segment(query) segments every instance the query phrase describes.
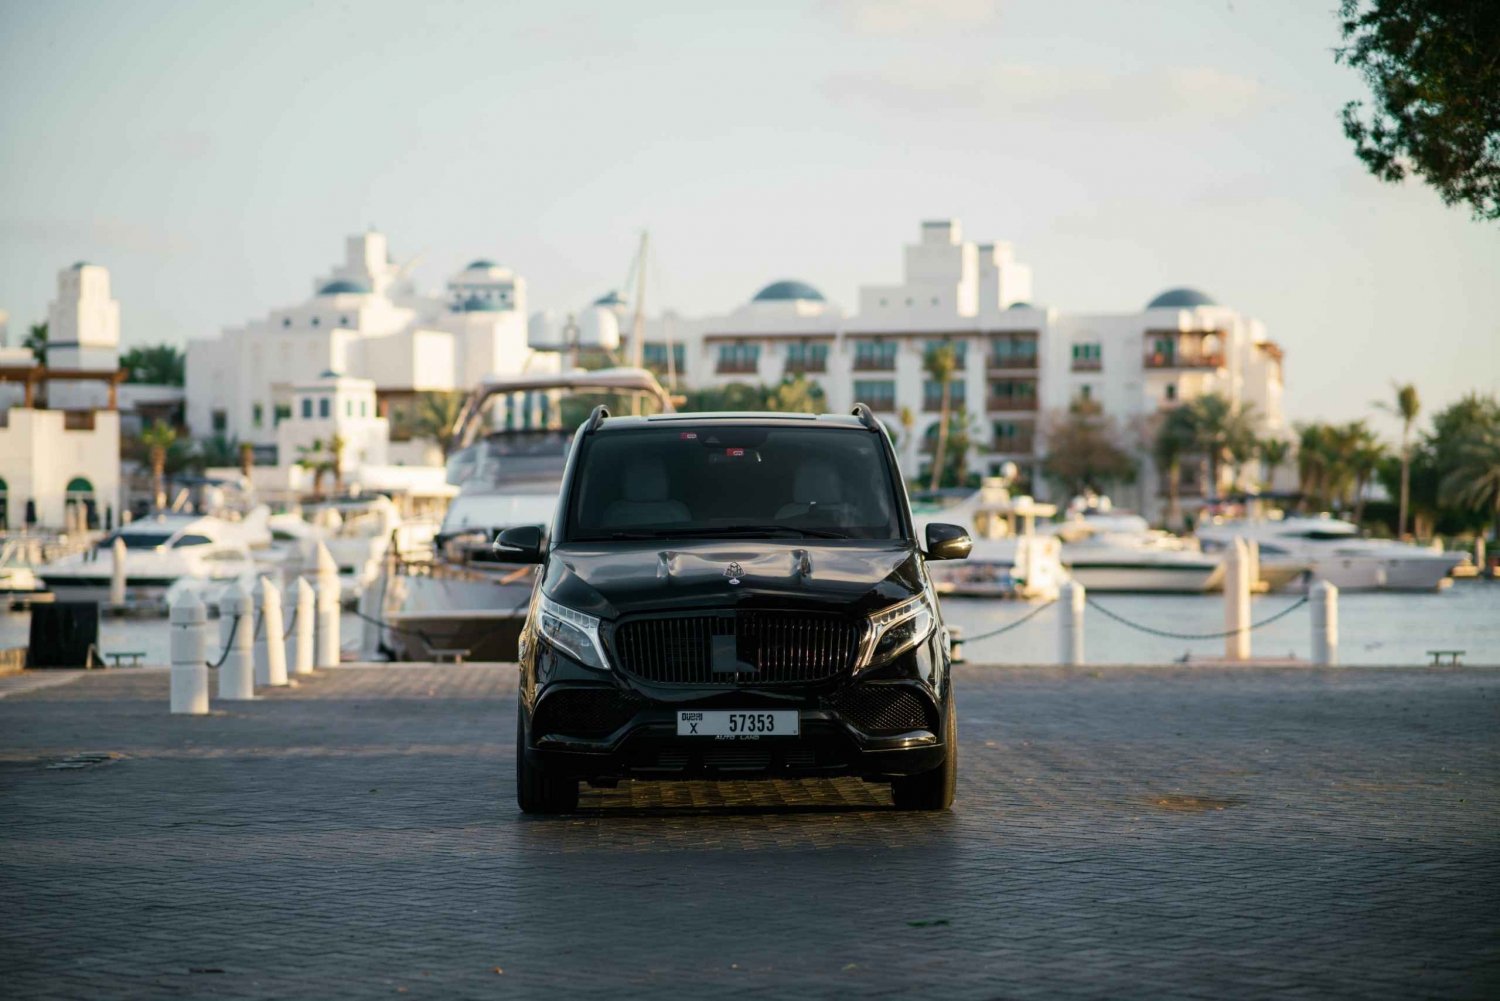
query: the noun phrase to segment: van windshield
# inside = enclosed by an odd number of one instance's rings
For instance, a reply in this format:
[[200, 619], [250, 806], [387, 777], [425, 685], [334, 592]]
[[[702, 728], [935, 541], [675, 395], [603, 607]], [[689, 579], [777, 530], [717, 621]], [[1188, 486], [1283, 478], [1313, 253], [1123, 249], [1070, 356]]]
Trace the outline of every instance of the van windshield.
[[879, 438], [863, 429], [674, 425], [597, 433], [584, 438], [576, 483], [569, 501], [566, 540], [591, 541], [637, 538], [743, 537], [901, 539], [895, 480]]

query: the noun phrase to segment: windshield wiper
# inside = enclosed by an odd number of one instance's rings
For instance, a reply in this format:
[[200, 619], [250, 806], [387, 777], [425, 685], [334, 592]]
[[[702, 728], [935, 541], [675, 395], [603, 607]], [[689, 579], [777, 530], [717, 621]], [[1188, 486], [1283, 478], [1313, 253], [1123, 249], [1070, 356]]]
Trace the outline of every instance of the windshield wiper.
[[729, 526], [680, 530], [672, 533], [680, 537], [702, 537], [747, 535], [768, 536], [777, 534], [788, 533], [801, 537], [832, 539], [849, 539], [848, 535], [844, 533], [782, 525], [737, 525]]

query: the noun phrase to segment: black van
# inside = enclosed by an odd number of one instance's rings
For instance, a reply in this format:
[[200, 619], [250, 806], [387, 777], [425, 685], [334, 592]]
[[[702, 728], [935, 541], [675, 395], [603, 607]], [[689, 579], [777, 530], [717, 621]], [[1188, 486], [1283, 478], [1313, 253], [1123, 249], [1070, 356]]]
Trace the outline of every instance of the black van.
[[919, 543], [889, 437], [867, 407], [858, 404], [852, 416], [780, 414], [675, 414], [618, 418], [597, 407], [573, 440], [550, 538], [540, 526], [506, 529], [495, 542], [507, 560], [543, 564], [520, 641], [516, 792], [521, 810], [537, 814], [576, 809], [580, 780], [607, 787], [621, 780], [726, 779], [853, 775], [890, 785], [898, 808], [945, 811], [954, 797], [957, 749], [948, 638], [926, 569], [927, 560], [967, 557], [971, 540], [960, 526], [930, 525]]

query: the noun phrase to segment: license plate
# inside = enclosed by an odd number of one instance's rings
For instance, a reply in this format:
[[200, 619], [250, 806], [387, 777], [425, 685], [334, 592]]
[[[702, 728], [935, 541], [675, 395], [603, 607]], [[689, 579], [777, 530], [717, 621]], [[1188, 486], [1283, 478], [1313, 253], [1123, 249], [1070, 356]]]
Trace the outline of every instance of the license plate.
[[714, 711], [692, 711], [680, 710], [677, 719], [677, 735], [682, 736], [729, 737], [794, 736], [799, 734], [799, 713], [795, 710]]

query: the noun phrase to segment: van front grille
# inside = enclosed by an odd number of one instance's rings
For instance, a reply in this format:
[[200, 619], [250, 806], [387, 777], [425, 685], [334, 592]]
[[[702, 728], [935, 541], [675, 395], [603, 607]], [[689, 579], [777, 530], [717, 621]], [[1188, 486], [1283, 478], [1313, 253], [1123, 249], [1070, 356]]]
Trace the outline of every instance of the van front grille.
[[623, 671], [648, 682], [676, 685], [779, 685], [817, 682], [847, 675], [853, 668], [859, 640], [858, 624], [842, 617], [801, 612], [760, 610], [695, 614], [627, 620], [614, 629], [613, 646]]

